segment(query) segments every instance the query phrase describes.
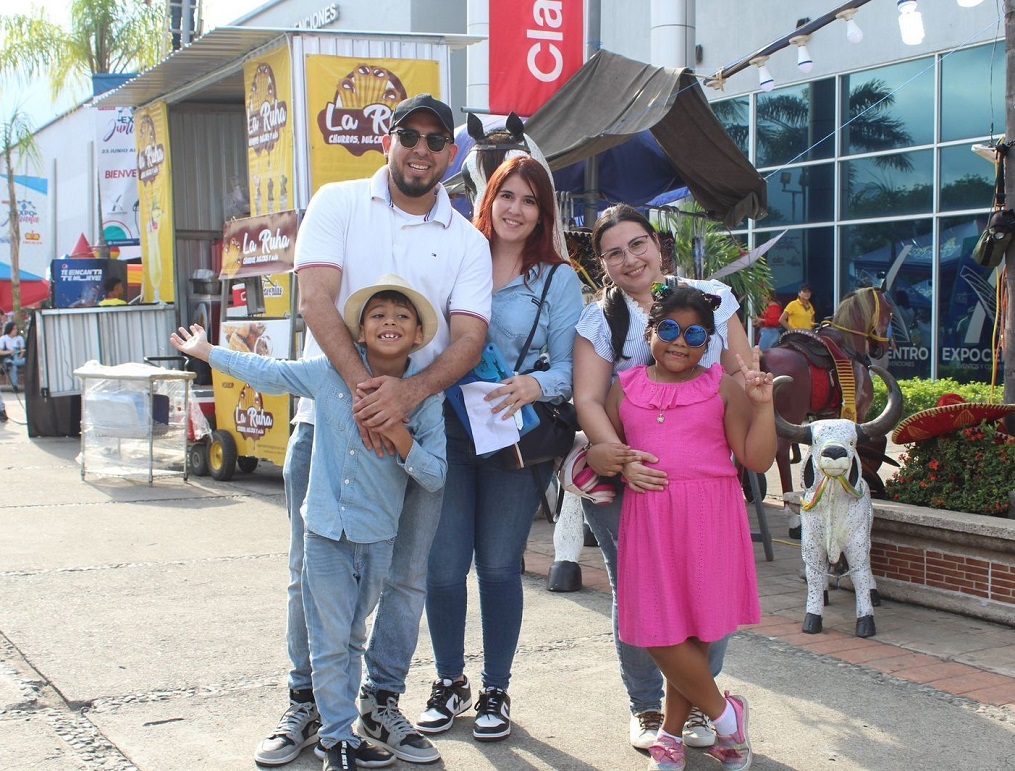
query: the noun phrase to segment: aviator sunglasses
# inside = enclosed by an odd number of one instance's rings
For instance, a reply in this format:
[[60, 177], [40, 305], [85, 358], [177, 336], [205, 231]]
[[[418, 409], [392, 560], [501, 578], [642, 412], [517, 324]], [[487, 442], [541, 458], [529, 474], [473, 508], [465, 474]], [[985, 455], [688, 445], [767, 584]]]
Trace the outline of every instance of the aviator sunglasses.
[[425, 136], [427, 147], [431, 152], [436, 153], [443, 151], [447, 144], [453, 141], [450, 137], [436, 133], [424, 135], [417, 131], [409, 129], [395, 129], [392, 133], [398, 136], [399, 142], [404, 148], [411, 149], [417, 145], [421, 137]]
[[678, 323], [671, 319], [664, 319], [657, 324], [655, 332], [661, 341], [671, 343], [675, 341], [683, 334], [685, 344], [692, 348], [700, 348], [706, 345], [709, 335], [708, 331], [702, 325], [691, 325], [682, 329]]

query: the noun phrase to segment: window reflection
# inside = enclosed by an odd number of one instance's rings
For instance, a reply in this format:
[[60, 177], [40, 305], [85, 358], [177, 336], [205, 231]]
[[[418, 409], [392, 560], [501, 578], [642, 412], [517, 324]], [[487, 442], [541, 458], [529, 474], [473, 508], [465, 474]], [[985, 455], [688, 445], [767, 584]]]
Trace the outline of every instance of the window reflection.
[[995, 45], [987, 45], [955, 52], [942, 59], [942, 92], [941, 137], [943, 141], [985, 136], [994, 131], [1003, 134], [1005, 122], [1005, 48], [1002, 41]]
[[817, 166], [786, 168], [768, 177], [768, 215], [765, 220], [765, 225], [810, 223], [831, 221], [834, 216], [834, 169], [831, 163]]
[[750, 116], [749, 98], [745, 96], [713, 102], [710, 105], [716, 118], [723, 126], [730, 137], [745, 156], [749, 156]]
[[759, 94], [757, 98], [757, 166], [775, 166], [797, 161], [830, 158], [834, 152], [835, 108], [835, 83], [834, 78], [805, 84], [778, 89], [770, 93]]
[[922, 59], [842, 76], [843, 90], [847, 95], [843, 112], [848, 118], [841, 132], [843, 154], [873, 152], [931, 143], [933, 139], [934, 111], [934, 68], [932, 59]]
[[940, 285], [938, 301], [938, 377], [950, 377], [960, 382], [989, 382], [991, 369], [991, 341], [996, 310], [996, 283], [998, 272], [980, 267], [971, 259], [971, 253], [986, 223], [986, 214], [975, 217], [954, 217], [941, 219], [940, 248]]
[[[835, 308], [833, 272], [831, 268], [834, 251], [832, 226], [790, 230], [765, 254], [773, 276], [773, 284], [779, 303], [783, 305], [795, 298], [801, 283], [809, 283], [812, 288], [812, 301], [815, 306], [817, 320], [831, 315]], [[763, 243], [773, 236], [773, 232], [755, 233], [755, 245]]]
[[921, 150], [843, 162], [842, 183], [844, 188], [842, 217], [846, 219], [870, 218], [891, 215], [930, 213], [933, 208], [933, 154], [931, 150]]
[[932, 236], [933, 221], [929, 219], [846, 226], [841, 231], [842, 255], [841, 276], [844, 291], [852, 291], [863, 286], [880, 286], [893, 304], [892, 338], [895, 344], [889, 356], [889, 370], [899, 378], [930, 377], [932, 356], [931, 337], [933, 241]]
[[993, 204], [994, 170], [991, 164], [969, 150], [968, 145], [941, 148], [940, 153], [941, 183], [940, 204], [941, 210], [953, 210], [987, 208]]

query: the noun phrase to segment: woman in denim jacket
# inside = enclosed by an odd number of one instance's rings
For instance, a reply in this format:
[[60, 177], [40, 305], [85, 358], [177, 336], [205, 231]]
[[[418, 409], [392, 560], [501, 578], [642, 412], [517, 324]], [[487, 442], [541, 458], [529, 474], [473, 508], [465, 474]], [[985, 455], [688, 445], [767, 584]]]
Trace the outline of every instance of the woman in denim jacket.
[[[498, 457], [479, 457], [462, 423], [446, 404], [448, 473], [441, 519], [429, 558], [426, 607], [437, 672], [428, 704], [416, 725], [420, 732], [437, 733], [450, 729], [455, 717], [473, 706], [472, 691], [465, 674], [466, 578], [475, 559], [482, 619], [484, 666], [472, 736], [480, 741], [498, 741], [510, 735], [510, 700], [507, 691], [522, 620], [522, 559], [530, 527], [552, 471], [551, 461], [515, 471], [507, 468]], [[529, 335], [550, 269], [556, 266], [532, 342], [516, 376], [507, 379], [487, 397], [493, 412], [509, 420], [525, 405], [537, 401], [560, 402], [570, 399], [575, 326], [583, 306], [580, 279], [554, 247], [555, 200], [550, 175], [539, 162], [527, 156], [507, 160], [492, 176], [474, 222], [490, 240], [493, 268], [493, 305], [487, 343], [495, 343], [509, 367], [515, 364]], [[549, 355], [549, 368], [536, 371], [536, 361], [544, 350]]]

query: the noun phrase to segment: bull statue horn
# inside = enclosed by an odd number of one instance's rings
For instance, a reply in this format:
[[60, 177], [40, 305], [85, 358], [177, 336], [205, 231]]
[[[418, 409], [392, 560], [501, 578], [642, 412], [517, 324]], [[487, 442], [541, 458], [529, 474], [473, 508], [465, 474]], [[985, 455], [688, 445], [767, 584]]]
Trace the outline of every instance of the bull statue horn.
[[886, 436], [897, 424], [902, 414], [904, 403], [903, 394], [895, 378], [887, 371], [873, 364], [869, 369], [883, 381], [888, 388], [888, 401], [885, 408], [881, 414], [872, 420], [858, 425], [857, 432], [860, 439]]
[[[774, 412], [777, 435], [793, 443], [802, 444], [811, 444], [811, 431], [809, 426], [794, 424], [787, 421], [780, 415], [776, 408]], [[780, 375], [774, 379], [773, 384], [775, 394], [781, 386], [789, 384], [793, 382], [793, 378], [786, 375]]]

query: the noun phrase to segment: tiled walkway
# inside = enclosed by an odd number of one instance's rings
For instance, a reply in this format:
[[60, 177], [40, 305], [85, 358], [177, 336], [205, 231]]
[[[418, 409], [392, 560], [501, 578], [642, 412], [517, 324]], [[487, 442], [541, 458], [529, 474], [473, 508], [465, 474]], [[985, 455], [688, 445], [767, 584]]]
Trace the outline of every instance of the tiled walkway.
[[[774, 535], [775, 560], [766, 563], [761, 545], [754, 545], [763, 616], [760, 624], [742, 631], [780, 641], [812, 653], [867, 667], [882, 673], [986, 705], [1005, 707], [1015, 712], [1015, 629], [942, 611], [886, 600], [875, 611], [877, 636], [865, 639], [854, 637], [855, 613], [854, 595], [848, 590], [831, 590], [830, 605], [823, 610], [823, 633], [814, 635], [801, 633], [806, 594], [798, 543], [780, 536], [786, 532], [783, 514], [770, 508], [768, 519]], [[527, 572], [545, 576], [553, 559], [552, 527], [542, 519], [534, 523], [525, 558]], [[586, 546], [580, 558], [584, 591], [610, 591], [599, 548]]]

